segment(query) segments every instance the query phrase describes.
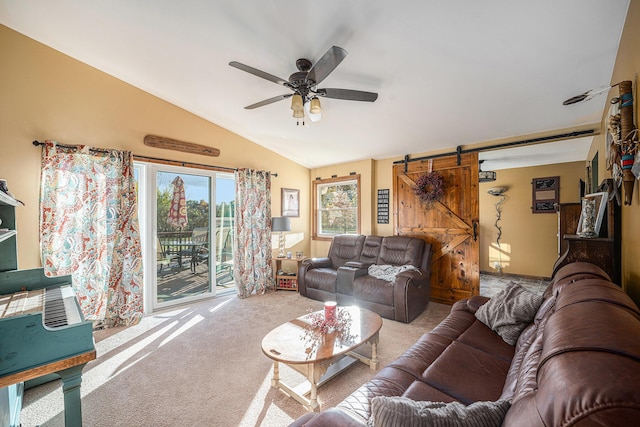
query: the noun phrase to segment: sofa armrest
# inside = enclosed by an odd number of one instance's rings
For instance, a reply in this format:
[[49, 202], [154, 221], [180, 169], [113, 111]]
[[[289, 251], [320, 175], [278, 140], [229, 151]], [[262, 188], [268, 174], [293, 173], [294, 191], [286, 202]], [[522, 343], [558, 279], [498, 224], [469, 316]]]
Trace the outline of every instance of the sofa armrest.
[[467, 305], [468, 309], [471, 313], [475, 313], [479, 307], [487, 302], [490, 298], [483, 296], [473, 296], [467, 300]]
[[407, 270], [400, 273], [396, 275], [396, 285], [400, 281], [405, 281], [416, 287], [429, 286], [430, 282], [430, 273], [422, 270]]
[[321, 257], [319, 258], [312, 258], [304, 260], [302, 264], [306, 266], [306, 270], [312, 269], [315, 268], [328, 268], [332, 267], [332, 263], [330, 258], [326, 257]]
[[331, 259], [327, 257], [323, 257], [319, 258], [314, 258], [306, 259], [299, 265], [297, 278], [298, 284], [298, 290], [301, 296], [307, 296], [307, 286], [306, 273], [310, 270], [321, 268], [331, 268], [332, 264]]
[[346, 263], [345, 262], [345, 266], [360, 269], [367, 269], [374, 264], [370, 262], [350, 261]]
[[394, 290], [395, 312], [395, 320], [407, 323], [412, 321], [416, 317], [426, 308], [430, 298], [430, 273], [423, 270], [410, 270], [398, 274], [393, 285]]
[[[360, 268], [353, 266], [349, 266], [350, 262], [347, 262], [345, 266], [339, 267], [337, 273], [337, 281], [336, 285], [337, 293], [343, 295], [353, 296], [353, 283], [355, 278], [365, 275], [369, 272], [367, 268]], [[354, 264], [360, 264], [355, 262], [354, 262]]]
[[477, 311], [480, 306], [487, 302], [490, 298], [483, 296], [472, 296], [472, 297], [465, 299], [460, 300], [455, 303], [452, 307], [451, 311], [461, 310], [469, 312], [473, 314]]

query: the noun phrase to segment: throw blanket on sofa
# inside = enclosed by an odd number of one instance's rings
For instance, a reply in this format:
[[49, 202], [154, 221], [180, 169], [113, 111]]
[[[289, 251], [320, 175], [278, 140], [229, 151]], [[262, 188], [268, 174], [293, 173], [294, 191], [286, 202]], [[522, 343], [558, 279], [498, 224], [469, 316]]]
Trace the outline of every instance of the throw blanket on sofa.
[[419, 269], [412, 265], [393, 266], [391, 265], [377, 265], [373, 264], [368, 269], [368, 274], [378, 279], [381, 279], [390, 282], [394, 282], [397, 275], [402, 272], [412, 270], [419, 271]]

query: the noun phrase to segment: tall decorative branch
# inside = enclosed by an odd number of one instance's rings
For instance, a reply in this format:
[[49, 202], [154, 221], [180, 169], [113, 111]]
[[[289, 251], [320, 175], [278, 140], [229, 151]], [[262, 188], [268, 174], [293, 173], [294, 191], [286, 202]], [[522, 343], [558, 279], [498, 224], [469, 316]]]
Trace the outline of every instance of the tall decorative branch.
[[497, 237], [497, 241], [498, 249], [500, 249], [500, 239], [502, 234], [502, 230], [500, 226], [499, 227], [499, 222], [501, 218], [501, 208], [502, 204], [506, 201], [507, 196], [503, 195], [501, 195], [499, 200], [495, 205], [497, 214], [496, 216], [496, 220], [494, 224], [495, 228], [498, 230]]

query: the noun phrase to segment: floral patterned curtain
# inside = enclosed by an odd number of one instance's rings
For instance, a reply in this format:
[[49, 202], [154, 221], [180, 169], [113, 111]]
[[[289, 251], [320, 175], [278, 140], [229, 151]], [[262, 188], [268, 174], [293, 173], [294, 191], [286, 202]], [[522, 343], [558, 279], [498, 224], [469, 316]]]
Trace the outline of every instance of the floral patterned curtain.
[[272, 255], [271, 242], [271, 191], [270, 172], [256, 171], [249, 169], [240, 169], [235, 172], [236, 194], [235, 225], [235, 242], [234, 273], [237, 292], [240, 298], [249, 297], [255, 290], [255, 294], [264, 294], [267, 288], [271, 288], [273, 283]]
[[40, 208], [40, 225], [42, 262], [46, 276], [72, 275], [73, 285], [85, 318], [101, 326], [131, 325], [137, 323], [143, 315], [142, 262], [137, 210], [136, 184], [133, 175], [133, 160], [131, 152], [91, 148], [84, 146], [65, 146], [46, 140], [42, 153]]

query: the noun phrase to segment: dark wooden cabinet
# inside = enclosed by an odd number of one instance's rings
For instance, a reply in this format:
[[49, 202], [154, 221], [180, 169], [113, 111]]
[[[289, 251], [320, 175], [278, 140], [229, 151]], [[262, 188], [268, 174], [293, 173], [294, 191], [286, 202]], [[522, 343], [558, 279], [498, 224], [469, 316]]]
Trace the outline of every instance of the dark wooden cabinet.
[[568, 243], [564, 238], [565, 235], [575, 235], [577, 231], [581, 210], [581, 203], [562, 203], [557, 205], [558, 225], [558, 257], [565, 253]]
[[598, 266], [608, 273], [614, 283], [621, 284], [621, 234], [619, 197], [614, 197], [619, 190], [615, 188], [612, 178], [603, 181], [597, 192], [607, 192], [609, 196], [607, 202], [604, 219], [598, 236], [594, 238], [582, 238], [576, 234], [581, 210], [579, 204], [571, 203], [559, 204], [559, 221], [560, 255], [553, 268], [553, 275], [563, 266], [572, 262], [582, 261], [592, 263]]

